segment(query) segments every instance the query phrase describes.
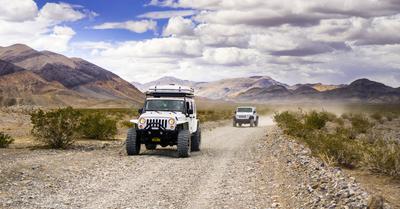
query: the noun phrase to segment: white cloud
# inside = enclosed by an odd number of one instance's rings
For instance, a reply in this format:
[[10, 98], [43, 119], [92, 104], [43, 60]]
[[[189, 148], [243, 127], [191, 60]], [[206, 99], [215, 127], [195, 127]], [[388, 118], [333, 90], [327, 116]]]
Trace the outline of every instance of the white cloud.
[[137, 17], [141, 18], [158, 19], [166, 19], [174, 17], [182, 17], [191, 16], [197, 13], [197, 11], [195, 10], [171, 10], [169, 11], [162, 11], [150, 12], [142, 14]]
[[143, 33], [149, 31], [156, 31], [157, 27], [157, 23], [155, 21], [149, 20], [141, 20], [140, 21], [136, 21], [116, 22], [110, 22], [104, 23], [100, 25], [93, 26], [93, 29], [124, 29], [137, 33]]
[[209, 48], [205, 50], [203, 54], [203, 58], [208, 64], [227, 65], [239, 65], [237, 66], [244, 65], [246, 66], [259, 63], [262, 59], [263, 56], [256, 51], [257, 50], [247, 49], [243, 49], [232, 47], [228, 47], [230, 48]]
[[131, 41], [119, 43], [116, 47], [110, 48], [101, 52], [102, 56], [113, 57], [119, 57], [117, 56], [126, 57], [130, 57], [134, 58], [137, 57], [144, 58], [142, 57], [152, 58], [173, 57], [177, 58], [188, 57], [194, 57], [201, 56], [202, 52], [202, 47], [201, 43], [197, 40], [187, 40], [175, 38], [158, 38], [142, 41]]
[[102, 43], [98, 46], [85, 47], [91, 52], [90, 60], [100, 62], [102, 66], [108, 67], [128, 80], [147, 81], [166, 75], [170, 75], [192, 80], [214, 80], [228, 77], [264, 74], [288, 83], [311, 82], [344, 83], [362, 77], [371, 78], [394, 85], [400, 85], [400, 39], [398, 33], [400, 29], [400, 5], [397, 0], [332, 0], [328, 1], [310, 0], [211, 0], [204, 1], [191, 0], [152, 0], [148, 5], [173, 8], [178, 10], [145, 13], [138, 18], [158, 19], [169, 18], [162, 32], [164, 38], [156, 37], [148, 40], [111, 43]]
[[74, 9], [72, 5], [64, 3], [46, 3], [41, 9], [39, 15], [40, 18], [42, 18], [47, 21], [61, 22], [68, 21], [76, 21], [81, 19], [85, 17], [85, 14], [78, 10]]
[[19, 21], [32, 20], [37, 16], [38, 10], [37, 6], [35, 2], [31, 0], [22, 0], [14, 1], [4, 0], [0, 0], [0, 20], [11, 21]]
[[182, 36], [183, 35], [192, 35], [195, 27], [195, 24], [191, 21], [193, 20], [182, 18], [184, 17], [174, 17], [170, 18], [167, 25], [164, 29], [163, 32], [163, 36], [176, 35]]
[[[51, 50], [57, 52], [63, 52], [67, 51], [69, 42], [75, 34], [72, 28], [60, 24], [67, 22], [76, 21], [91, 15], [96, 14], [82, 8], [64, 3], [47, 3], [39, 10], [37, 10], [37, 6], [34, 1], [23, 0], [17, 4], [10, 4], [3, 8], [13, 8], [16, 13], [1, 13], [0, 24], [0, 46], [6, 46], [18, 43], [26, 44], [38, 50]], [[21, 12], [25, 12], [30, 14], [21, 19], [13, 17]]]

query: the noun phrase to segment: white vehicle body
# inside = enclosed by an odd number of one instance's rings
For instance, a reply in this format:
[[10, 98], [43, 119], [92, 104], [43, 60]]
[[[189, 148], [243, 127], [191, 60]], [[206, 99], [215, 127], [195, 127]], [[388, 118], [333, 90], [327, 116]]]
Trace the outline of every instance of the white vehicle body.
[[[175, 85], [170, 85], [166, 86], [157, 86], [150, 88], [148, 92], [146, 92], [146, 98], [143, 109], [139, 110], [140, 114], [139, 118], [130, 121], [135, 124], [134, 128], [129, 130], [127, 141], [127, 148], [128, 154], [138, 154], [140, 150], [137, 144], [145, 144], [147, 149], [155, 149], [157, 145], [163, 146], [161, 147], [178, 145], [179, 156], [185, 157], [189, 156], [191, 150], [199, 151], [201, 138], [199, 120], [197, 119], [196, 106], [194, 99], [194, 91], [192, 88]], [[188, 136], [190, 138], [189, 142], [185, 141]], [[185, 150], [188, 145], [192, 149]], [[132, 146], [131, 147], [128, 143], [129, 141]], [[132, 143], [134, 139], [134, 146]], [[179, 142], [183, 140], [185, 142]]]
[[250, 124], [250, 126], [258, 126], [259, 117], [258, 115], [255, 107], [237, 107], [235, 114], [233, 118], [233, 125], [235, 126], [238, 124], [240, 126], [243, 124]]

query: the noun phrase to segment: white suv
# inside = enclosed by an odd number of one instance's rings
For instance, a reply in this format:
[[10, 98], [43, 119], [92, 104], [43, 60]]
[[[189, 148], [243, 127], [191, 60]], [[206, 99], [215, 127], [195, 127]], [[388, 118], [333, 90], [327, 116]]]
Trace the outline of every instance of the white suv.
[[151, 150], [156, 149], [157, 145], [164, 147], [177, 145], [178, 157], [189, 157], [191, 151], [200, 151], [201, 137], [200, 121], [197, 119], [196, 106], [194, 99], [194, 91], [192, 88], [170, 84], [166, 86], [156, 86], [150, 89], [146, 93], [146, 99], [143, 108], [139, 110], [140, 115], [138, 119], [130, 121], [135, 124], [128, 132], [126, 143], [127, 155], [139, 155], [141, 144], [145, 145], [146, 149]]
[[250, 124], [251, 127], [256, 126], [258, 126], [259, 120], [259, 116], [257, 115], [256, 108], [254, 107], [238, 107], [235, 112], [235, 114], [233, 118], [233, 125], [235, 128], [238, 124], [240, 126], [243, 124]]

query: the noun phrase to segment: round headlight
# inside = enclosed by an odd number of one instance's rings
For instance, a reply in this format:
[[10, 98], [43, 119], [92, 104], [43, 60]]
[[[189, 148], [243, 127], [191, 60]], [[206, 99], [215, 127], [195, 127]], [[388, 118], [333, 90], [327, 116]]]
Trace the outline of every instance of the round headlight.
[[174, 125], [175, 123], [175, 119], [171, 118], [170, 117], [169, 121], [168, 121], [170, 125]]
[[143, 118], [140, 118], [139, 121], [140, 124], [143, 124], [147, 121]]

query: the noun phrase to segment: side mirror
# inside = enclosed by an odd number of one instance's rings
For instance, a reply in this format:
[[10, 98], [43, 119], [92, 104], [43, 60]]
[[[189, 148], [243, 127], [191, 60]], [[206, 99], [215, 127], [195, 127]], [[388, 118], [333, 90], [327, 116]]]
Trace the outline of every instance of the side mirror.
[[194, 113], [193, 109], [188, 109], [187, 113], [190, 115]]
[[257, 111], [254, 111], [254, 115], [256, 112]]
[[234, 111], [235, 115], [237, 112], [238, 111]]
[[139, 114], [142, 114], [143, 112], [143, 108], [139, 108], [138, 111]]

